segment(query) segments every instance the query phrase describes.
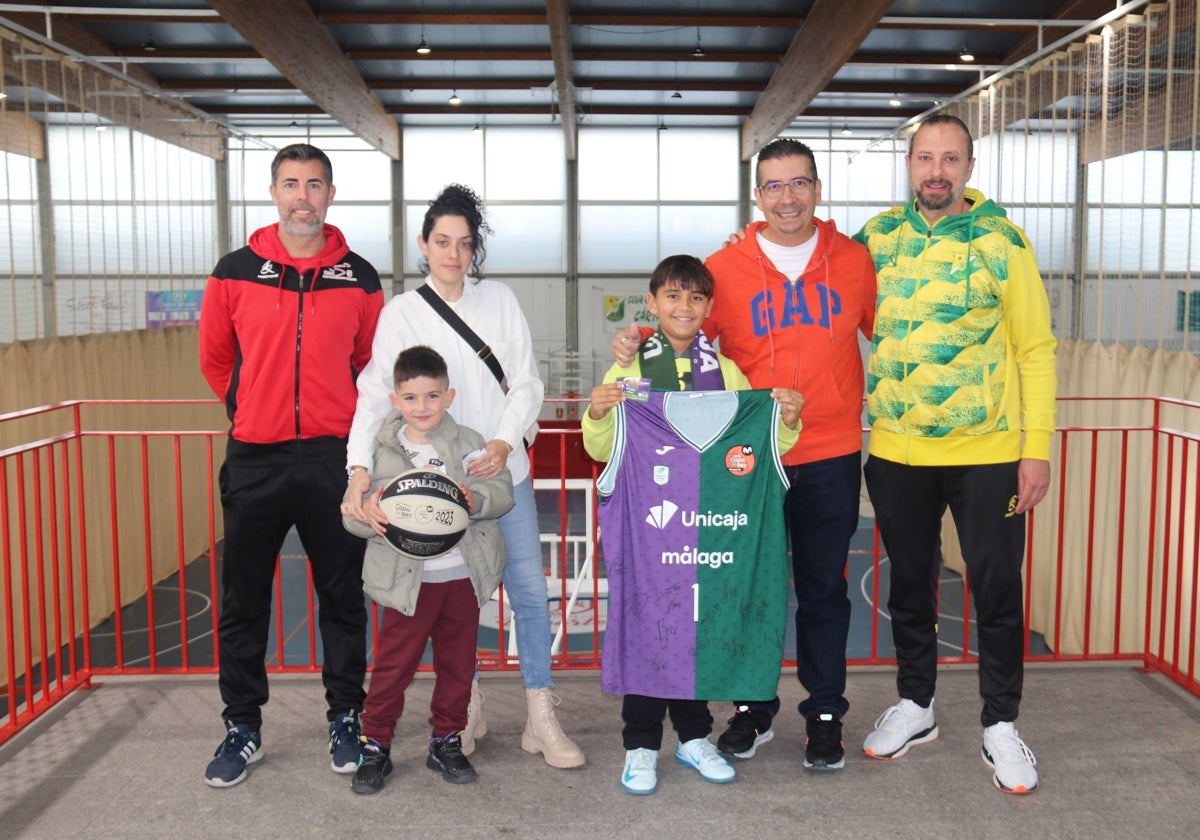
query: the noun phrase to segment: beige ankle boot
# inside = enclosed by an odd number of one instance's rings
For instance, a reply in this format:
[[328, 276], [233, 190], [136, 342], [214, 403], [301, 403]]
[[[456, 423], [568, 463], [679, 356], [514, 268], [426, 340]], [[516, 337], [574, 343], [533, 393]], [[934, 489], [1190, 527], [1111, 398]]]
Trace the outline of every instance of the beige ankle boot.
[[549, 688], [536, 689], [526, 689], [528, 716], [522, 737], [521, 749], [531, 753], [541, 752], [547, 764], [557, 768], [569, 768], [581, 766], [586, 761], [583, 751], [563, 733], [554, 713], [554, 707], [562, 702]]
[[484, 737], [488, 732], [487, 724], [483, 714], [483, 707], [484, 695], [480, 688], [478, 679], [473, 679], [468, 710], [468, 718], [466, 726], [461, 734], [462, 750], [464, 755], [469, 756], [474, 752], [476, 739]]

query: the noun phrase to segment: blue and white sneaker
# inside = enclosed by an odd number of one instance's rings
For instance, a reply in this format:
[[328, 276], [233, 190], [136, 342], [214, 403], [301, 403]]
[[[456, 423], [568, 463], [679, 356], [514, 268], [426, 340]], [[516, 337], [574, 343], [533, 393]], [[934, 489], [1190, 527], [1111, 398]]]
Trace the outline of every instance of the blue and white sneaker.
[[337, 716], [329, 725], [329, 744], [331, 756], [331, 766], [334, 772], [345, 774], [354, 774], [358, 768], [360, 756], [360, 725], [354, 709]]
[[236, 724], [231, 721], [226, 721], [227, 735], [215, 752], [213, 760], [208, 764], [205, 774], [205, 780], [208, 785], [220, 788], [233, 786], [244, 780], [247, 775], [246, 766], [260, 760], [264, 754], [259, 730], [253, 729], [247, 724]]
[[644, 748], [627, 750], [621, 781], [622, 788], [631, 793], [641, 795], [650, 794], [655, 791], [657, 783], [656, 769], [658, 756], [658, 751]]
[[681, 764], [698, 770], [702, 778], [710, 782], [723, 783], [732, 781], [736, 775], [733, 766], [720, 754], [715, 746], [705, 738], [696, 738], [678, 745], [676, 752], [676, 760]]

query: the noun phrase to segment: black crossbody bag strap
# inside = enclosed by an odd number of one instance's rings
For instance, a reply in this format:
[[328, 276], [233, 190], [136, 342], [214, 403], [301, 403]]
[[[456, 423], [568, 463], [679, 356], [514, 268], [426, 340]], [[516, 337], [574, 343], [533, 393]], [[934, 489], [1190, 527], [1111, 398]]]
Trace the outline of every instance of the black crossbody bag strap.
[[504, 393], [508, 393], [507, 380], [502, 368], [492, 350], [448, 305], [428, 284], [424, 283], [415, 290], [463, 339], [475, 352], [477, 356], [488, 368], [499, 383]]

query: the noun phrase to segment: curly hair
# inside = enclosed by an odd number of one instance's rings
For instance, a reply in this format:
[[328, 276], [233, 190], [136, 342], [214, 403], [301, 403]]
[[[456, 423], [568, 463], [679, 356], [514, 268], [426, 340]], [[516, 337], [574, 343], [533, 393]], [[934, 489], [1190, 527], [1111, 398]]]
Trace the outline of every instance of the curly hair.
[[[493, 232], [485, 221], [483, 203], [476, 193], [468, 187], [460, 184], [452, 184], [445, 187], [437, 197], [431, 201], [424, 217], [421, 236], [427, 242], [438, 219], [444, 216], [458, 216], [465, 220], [471, 233], [473, 246], [473, 255], [469, 274], [478, 280], [483, 278], [482, 268], [486, 255], [484, 236]], [[428, 272], [429, 268], [427, 260], [422, 259], [418, 268], [423, 272]]]

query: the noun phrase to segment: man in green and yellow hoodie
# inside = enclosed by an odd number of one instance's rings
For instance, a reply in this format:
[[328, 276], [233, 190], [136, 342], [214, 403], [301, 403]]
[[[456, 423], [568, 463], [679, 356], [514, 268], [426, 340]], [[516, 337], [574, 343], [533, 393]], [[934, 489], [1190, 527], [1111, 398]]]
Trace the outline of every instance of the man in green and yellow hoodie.
[[956, 523], [974, 597], [979, 649], [984, 761], [994, 769], [993, 784], [1007, 793], [1029, 793], [1037, 787], [1036, 759], [1013, 727], [1022, 694], [1024, 630], [1021, 568], [1026, 531], [1024, 514], [1045, 497], [1050, 479], [1049, 455], [1055, 408], [1055, 339], [1051, 331], [1049, 303], [1028, 238], [997, 205], [966, 185], [974, 167], [973, 144], [967, 125], [947, 114], [927, 119], [912, 136], [906, 161], [915, 200], [872, 218], [855, 238], [867, 245], [876, 267], [878, 292], [867, 383], [870, 441], [864, 474], [892, 571], [889, 604], [898, 665], [899, 702], [884, 711], [863, 743], [866, 756], [883, 759], [899, 758], [912, 746], [937, 738], [933, 707], [937, 662], [937, 597], [941, 518], [948, 506]]

